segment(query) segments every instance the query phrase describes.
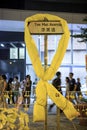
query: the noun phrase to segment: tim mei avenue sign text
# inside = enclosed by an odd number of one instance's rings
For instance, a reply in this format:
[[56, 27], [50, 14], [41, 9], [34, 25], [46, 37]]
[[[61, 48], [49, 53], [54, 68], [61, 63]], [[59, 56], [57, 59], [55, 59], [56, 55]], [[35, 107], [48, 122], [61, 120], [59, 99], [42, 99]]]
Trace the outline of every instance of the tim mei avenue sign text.
[[46, 21], [48, 22], [40, 21], [33, 21], [35, 22], [30, 22], [29, 25], [29, 29], [31, 34], [62, 34], [63, 32], [62, 26], [60, 22], [58, 21]]

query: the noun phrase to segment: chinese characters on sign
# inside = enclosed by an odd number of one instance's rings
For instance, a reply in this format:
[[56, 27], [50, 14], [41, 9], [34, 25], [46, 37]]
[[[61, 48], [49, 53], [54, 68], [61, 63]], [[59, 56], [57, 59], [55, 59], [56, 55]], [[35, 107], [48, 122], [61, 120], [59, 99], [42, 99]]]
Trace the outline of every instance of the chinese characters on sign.
[[35, 22], [30, 22], [29, 25], [29, 29], [31, 34], [62, 34], [63, 32], [62, 26], [60, 22], [58, 21], [51, 21], [43, 22], [39, 21], [41, 22], [37, 21]]
[[51, 32], [55, 33], [56, 29], [54, 27], [52, 28], [48, 27], [50, 28], [44, 28], [46, 27], [43, 28], [42, 26], [41, 31], [41, 32], [45, 33], [43, 32]]

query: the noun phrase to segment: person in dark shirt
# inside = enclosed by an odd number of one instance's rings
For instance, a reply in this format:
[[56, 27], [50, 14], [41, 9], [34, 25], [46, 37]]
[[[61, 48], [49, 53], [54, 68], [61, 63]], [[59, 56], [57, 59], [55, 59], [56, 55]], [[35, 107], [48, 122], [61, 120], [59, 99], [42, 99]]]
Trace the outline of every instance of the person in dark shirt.
[[32, 84], [31, 77], [30, 75], [27, 75], [26, 78], [25, 86], [24, 91], [25, 91], [24, 94], [24, 101], [26, 104], [26, 98], [27, 100], [27, 106], [31, 105], [30, 104], [30, 101], [31, 89]]
[[65, 97], [69, 99], [69, 77], [65, 77], [66, 86], [66, 90]]
[[[7, 85], [7, 89], [6, 89], [8, 92], [9, 97], [8, 102], [9, 105], [11, 102], [11, 98], [12, 98], [12, 102], [14, 103], [14, 95], [13, 94], [15, 93], [12, 93], [12, 86], [13, 78], [9, 78]], [[12, 96], [12, 97], [11, 97], [11, 96]]]
[[71, 72], [69, 74], [69, 91], [76, 91], [77, 86], [76, 85], [76, 81], [73, 77], [74, 74]]
[[81, 95], [82, 95], [81, 90], [81, 85], [80, 78], [77, 78], [77, 83], [76, 81], [77, 86], [76, 91], [78, 96]]
[[[76, 99], [76, 88], [77, 88], [76, 81], [75, 78], [73, 78], [73, 76], [74, 74], [72, 72], [69, 73], [69, 94], [70, 94], [70, 100], [75, 104], [75, 102], [77, 102], [77, 99]], [[76, 101], [74, 102], [74, 101]], [[73, 97], [73, 98], [72, 98]], [[74, 99], [75, 99], [75, 100]]]
[[[53, 80], [52, 84], [62, 95], [61, 84], [61, 72], [58, 71], [56, 74], [57, 77]], [[51, 111], [51, 110], [55, 104], [56, 103], [51, 104], [49, 107], [49, 111]], [[61, 110], [61, 112], [62, 112], [62, 111]]]
[[57, 77], [53, 80], [52, 84], [56, 89], [62, 93], [61, 86], [61, 72], [58, 71], [56, 74]]

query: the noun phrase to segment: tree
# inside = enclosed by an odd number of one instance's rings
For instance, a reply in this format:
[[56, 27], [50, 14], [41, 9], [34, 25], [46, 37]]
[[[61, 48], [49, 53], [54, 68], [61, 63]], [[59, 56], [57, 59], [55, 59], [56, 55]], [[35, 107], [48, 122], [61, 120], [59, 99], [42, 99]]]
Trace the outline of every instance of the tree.
[[[82, 27], [80, 28], [81, 34], [70, 35], [75, 38], [79, 38], [82, 39], [78, 41], [80, 42], [84, 42], [87, 43], [87, 27], [83, 28], [85, 27]], [[87, 18], [86, 16], [83, 20], [87, 25]]]
[[[87, 71], [87, 26], [85, 27], [81, 27], [80, 29], [81, 33], [79, 34], [75, 34], [70, 36], [76, 38], [80, 38], [81, 39], [77, 41], [81, 43], [83, 42], [86, 43], [86, 53], [85, 57], [86, 69], [86, 73]], [[86, 16], [83, 20], [83, 23], [84, 21], [86, 25], [87, 23], [87, 18]], [[86, 87], [87, 85], [87, 74], [86, 76]]]

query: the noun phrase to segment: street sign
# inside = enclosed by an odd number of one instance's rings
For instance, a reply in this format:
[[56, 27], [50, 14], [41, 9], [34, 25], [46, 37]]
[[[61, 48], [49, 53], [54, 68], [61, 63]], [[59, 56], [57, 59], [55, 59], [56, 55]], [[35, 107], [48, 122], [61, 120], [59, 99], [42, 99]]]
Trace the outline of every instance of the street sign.
[[46, 34], [48, 35], [59, 34], [63, 34], [64, 33], [63, 30], [62, 26], [60, 22], [61, 21], [31, 21], [33, 22], [29, 22], [28, 27], [29, 25], [29, 30], [31, 34], [37, 34], [37, 35], [41, 34], [39, 35], [44, 34], [42, 35]]

